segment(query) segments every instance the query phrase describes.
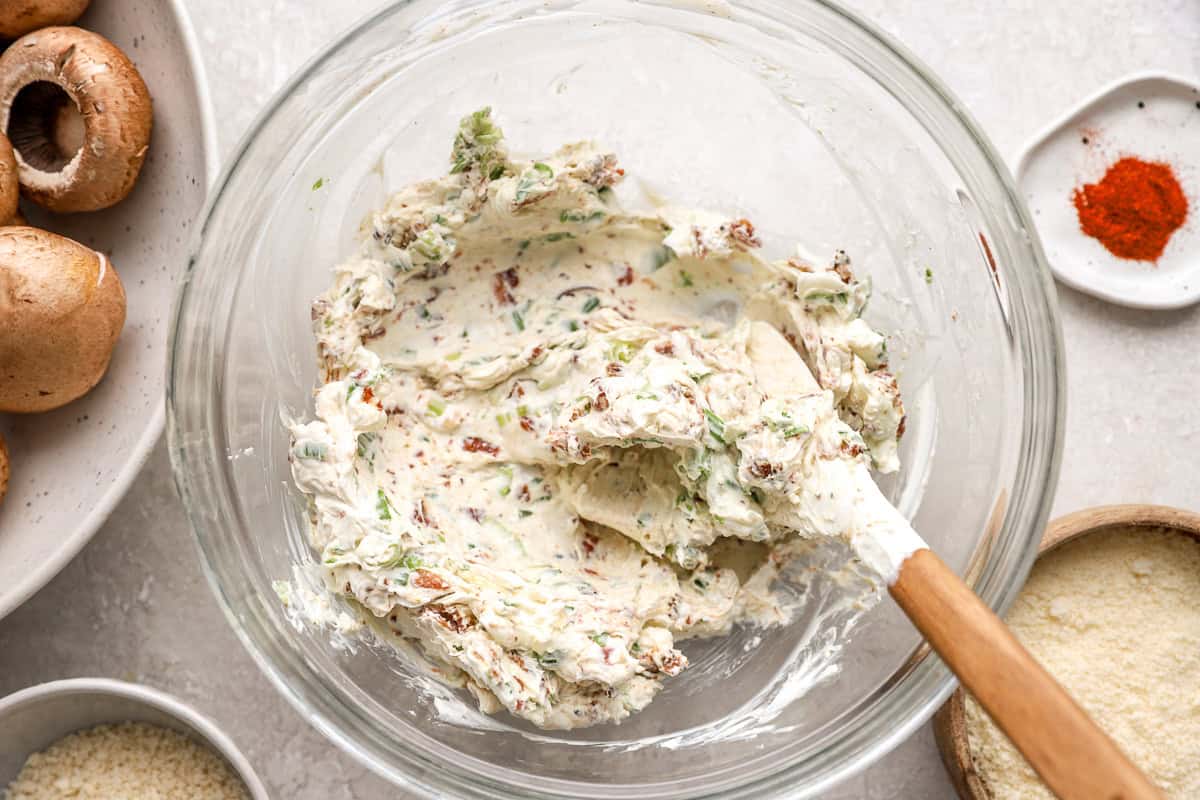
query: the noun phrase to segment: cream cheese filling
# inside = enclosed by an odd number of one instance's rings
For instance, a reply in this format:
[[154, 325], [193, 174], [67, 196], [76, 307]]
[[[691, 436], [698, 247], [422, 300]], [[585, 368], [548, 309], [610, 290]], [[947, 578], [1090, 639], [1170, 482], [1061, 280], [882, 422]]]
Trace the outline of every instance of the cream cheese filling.
[[[334, 283], [312, 307], [322, 382], [313, 419], [291, 425], [293, 479], [310, 501], [311, 537], [330, 589], [357, 604], [394, 635], [416, 640], [427, 657], [469, 689], [486, 712], [504, 709], [543, 728], [570, 728], [620, 720], [648, 705], [665, 680], [688, 666], [679, 639], [726, 634], [734, 624], [780, 624], [790, 611], [771, 589], [799, 537], [887, 538], [877, 527], [890, 511], [867, 471], [894, 471], [905, 411], [887, 364], [886, 338], [861, 319], [870, 284], [855, 279], [842, 253], [826, 267], [763, 258], [751, 223], [697, 212], [634, 213], [621, 207], [612, 188], [624, 176], [615, 156], [587, 143], [567, 145], [539, 162], [513, 160], [486, 109], [464, 118], [452, 151], [450, 175], [402, 189], [365, 223], [361, 250], [336, 268]], [[879, 559], [860, 547], [869, 566], [886, 576], [887, 542]]]

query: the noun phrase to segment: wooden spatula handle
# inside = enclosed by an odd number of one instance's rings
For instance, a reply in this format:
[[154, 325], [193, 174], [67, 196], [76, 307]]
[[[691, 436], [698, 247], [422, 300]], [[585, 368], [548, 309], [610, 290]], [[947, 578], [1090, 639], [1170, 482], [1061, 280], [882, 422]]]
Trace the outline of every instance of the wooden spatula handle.
[[924, 548], [907, 558], [889, 591], [917, 628], [1048, 785], [1062, 800], [1161, 800], [1162, 794], [1054, 679], [1031, 656], [1003, 623], [936, 554]]

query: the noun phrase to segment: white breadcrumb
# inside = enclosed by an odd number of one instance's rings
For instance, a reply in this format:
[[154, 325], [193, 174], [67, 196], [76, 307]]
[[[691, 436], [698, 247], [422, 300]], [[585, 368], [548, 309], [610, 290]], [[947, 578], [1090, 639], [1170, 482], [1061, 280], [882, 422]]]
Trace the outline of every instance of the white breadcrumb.
[[101, 725], [66, 736], [39, 753], [31, 755], [16, 778], [5, 791], [4, 800], [177, 800], [248, 800], [249, 795], [244, 785], [221, 757], [208, 748], [173, 730], [148, 723], [126, 722], [113, 725]]
[[[1118, 530], [1093, 534], [1060, 547], [1040, 559], [1006, 620], [1018, 638], [1170, 799], [1200, 798], [1200, 611], [1200, 544], [1185, 535], [1165, 530]], [[965, 702], [968, 733], [974, 764], [995, 800], [1053, 800], [1054, 796], [969, 694]]]

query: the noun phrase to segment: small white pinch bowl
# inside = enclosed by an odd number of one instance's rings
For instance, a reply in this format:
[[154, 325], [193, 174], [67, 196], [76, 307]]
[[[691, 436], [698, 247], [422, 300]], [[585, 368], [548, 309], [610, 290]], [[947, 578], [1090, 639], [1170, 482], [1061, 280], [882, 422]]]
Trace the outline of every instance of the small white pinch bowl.
[[[1050, 266], [1058, 280], [1075, 289], [1116, 304], [1142, 309], [1173, 309], [1200, 302], [1200, 89], [1195, 80], [1156, 72], [1136, 72], [1098, 90], [1033, 137], [1019, 157], [1015, 171], [1019, 189], [1034, 218]], [[1188, 216], [1182, 227], [1175, 231], [1158, 262], [1133, 261], [1113, 256], [1100, 242], [1082, 233], [1071, 196], [1076, 187], [1101, 180], [1108, 166], [1125, 155], [1170, 164], [1189, 202]]]
[[0, 790], [15, 779], [28, 757], [71, 733], [98, 725], [130, 721], [151, 723], [175, 730], [206, 746], [223, 758], [246, 787], [252, 800], [269, 800], [268, 792], [248, 761], [229, 737], [207, 718], [172, 696], [142, 685], [102, 678], [76, 678], [45, 683], [26, 688], [0, 699]]

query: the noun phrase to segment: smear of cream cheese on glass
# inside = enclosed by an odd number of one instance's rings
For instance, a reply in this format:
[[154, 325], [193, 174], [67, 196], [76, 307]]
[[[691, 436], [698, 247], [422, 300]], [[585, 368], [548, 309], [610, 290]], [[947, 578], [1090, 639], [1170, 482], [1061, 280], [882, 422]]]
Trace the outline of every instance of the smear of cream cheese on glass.
[[[828, 266], [763, 259], [752, 223], [689, 210], [634, 214], [619, 207], [610, 188], [624, 177], [615, 156], [588, 143], [570, 144], [538, 162], [511, 159], [488, 108], [464, 118], [453, 145], [449, 175], [404, 188], [367, 221], [361, 250], [336, 268], [334, 285], [311, 306], [321, 375], [314, 420], [291, 425], [293, 478], [310, 503], [311, 537], [329, 589], [360, 607], [375, 628], [416, 643], [442, 676], [468, 689], [487, 713], [504, 709], [543, 728], [563, 729], [619, 721], [649, 704], [664, 682], [689, 666], [679, 641], [727, 634], [735, 624], [777, 626], [790, 620], [796, 596], [779, 591], [784, 575], [808, 550], [795, 544], [816, 537], [864, 538], [878, 516], [871, 508], [882, 501], [868, 475], [862, 503], [846, 499], [861, 490], [866, 471], [894, 472], [905, 417], [896, 382], [887, 370], [887, 340], [860, 317], [870, 292], [839, 252]], [[873, 532], [884, 552], [854, 547], [879, 575], [910, 544]]]

